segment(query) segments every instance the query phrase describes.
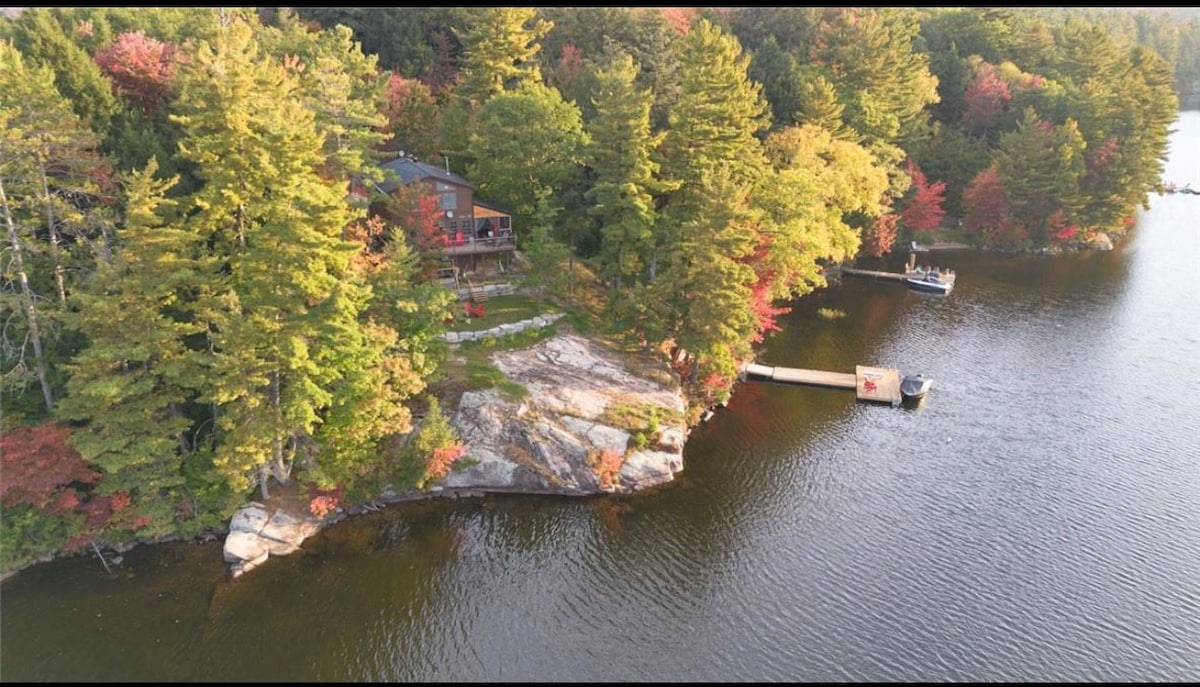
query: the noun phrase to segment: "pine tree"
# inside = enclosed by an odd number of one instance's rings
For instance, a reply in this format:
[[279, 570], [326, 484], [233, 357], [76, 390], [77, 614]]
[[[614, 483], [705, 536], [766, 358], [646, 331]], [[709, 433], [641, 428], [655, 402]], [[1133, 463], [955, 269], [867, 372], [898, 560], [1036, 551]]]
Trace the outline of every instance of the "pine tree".
[[623, 55], [598, 72], [598, 87], [592, 101], [597, 113], [587, 127], [591, 138], [587, 158], [595, 181], [585, 196], [595, 204], [589, 212], [600, 220], [602, 240], [600, 259], [600, 274], [612, 287], [615, 296], [625, 285], [642, 278], [653, 248], [653, 228], [656, 220], [655, 195], [663, 186], [657, 177], [659, 165], [653, 153], [663, 138], [663, 134], [652, 135], [650, 128], [651, 93], [634, 86], [638, 69], [631, 56]]
[[764, 96], [770, 105], [772, 122], [776, 127], [790, 125], [796, 122], [797, 116], [801, 109], [800, 89], [804, 83], [801, 77], [801, 73], [794, 57], [781, 48], [774, 36], [770, 36], [754, 51], [749, 70], [749, 76], [755, 81], [762, 84]]
[[719, 169], [729, 169], [733, 180], [741, 183], [754, 181], [765, 168], [760, 144], [755, 135], [769, 127], [769, 108], [761, 93], [762, 88], [748, 78], [749, 58], [742, 51], [736, 40], [703, 19], [683, 40], [681, 56], [681, 90], [678, 102], [671, 114], [669, 130], [663, 144], [665, 176], [687, 183]]
[[844, 120], [844, 105], [839, 101], [836, 88], [819, 70], [809, 66], [798, 68], [799, 85], [797, 95], [797, 103], [794, 118], [796, 124], [810, 124], [819, 126], [840, 138], [855, 140], [859, 138], [855, 132], [847, 126]]
[[1046, 246], [1051, 240], [1047, 221], [1058, 211], [1064, 211], [1067, 223], [1076, 224], [1084, 201], [1078, 185], [1084, 173], [1084, 141], [1073, 119], [1059, 126], [1040, 120], [1033, 110], [1029, 108], [1017, 130], [1001, 137], [994, 161], [1010, 207], [1012, 220], [1026, 231], [1035, 246]]
[[540, 84], [542, 80], [537, 55], [540, 49], [540, 41], [553, 26], [551, 22], [538, 18], [537, 9], [529, 7], [486, 7], [466, 11], [466, 27], [457, 34], [462, 47], [461, 82], [455, 94], [471, 103], [473, 109], [483, 105], [491, 96], [518, 89], [524, 85]]
[[47, 409], [54, 408], [52, 372], [56, 359], [48, 344], [59, 339], [60, 318], [73, 284], [73, 268], [80, 268], [77, 274], [85, 274], [96, 258], [106, 255], [109, 242], [104, 202], [111, 171], [105, 160], [96, 154], [96, 136], [71, 109], [70, 104], [57, 90], [53, 70], [28, 64], [10, 43], [0, 42], [0, 198], [6, 235], [4, 250], [7, 255], [4, 279], [15, 299], [18, 318], [5, 317], [4, 375], [23, 387], [26, 345], [33, 348], [34, 367]]
[[926, 116], [926, 106], [937, 101], [937, 82], [929, 71], [929, 57], [913, 47], [919, 28], [912, 8], [844, 8], [836, 10], [822, 26], [814, 51], [815, 60], [827, 70], [838, 89], [848, 124], [863, 136], [869, 144], [901, 145], [922, 134]]
[[378, 72], [376, 56], [363, 53], [350, 28], [342, 25], [319, 31], [312, 31], [288, 8], [282, 8], [275, 16], [275, 26], [258, 28], [258, 41], [264, 53], [282, 62], [289, 71], [295, 74], [300, 85], [300, 95], [307, 109], [314, 113], [317, 129], [323, 136], [326, 159], [321, 172], [329, 179], [345, 182], [370, 173], [375, 166], [372, 152], [385, 138], [382, 129], [386, 122], [382, 114], [384, 79]]
[[736, 40], [702, 18], [682, 41], [680, 97], [670, 116], [671, 125], [663, 144], [663, 175], [676, 189], [667, 195], [662, 219], [656, 224], [655, 251], [651, 259], [651, 311], [656, 321], [646, 332], [660, 331], [688, 350], [712, 375], [703, 377], [717, 385], [705, 393], [723, 395], [736, 372], [734, 359], [745, 354], [756, 329], [757, 318], [752, 305], [755, 273], [747, 262], [759, 244], [759, 220], [750, 200], [753, 187], [770, 169], [757, 133], [769, 126], [768, 106], [761, 94], [761, 87], [748, 78], [748, 60]]
[[466, 27], [454, 30], [461, 45], [459, 80], [444, 113], [442, 139], [448, 153], [467, 157], [462, 163], [464, 168], [474, 160], [470, 151], [472, 138], [476, 130], [475, 114], [493, 96], [527, 86], [542, 85], [540, 67], [536, 57], [540, 49], [540, 40], [552, 27], [552, 23], [538, 18], [537, 9], [525, 7], [487, 7], [462, 10]]
[[[186, 131], [180, 154], [195, 163], [205, 184], [190, 200], [189, 226], [215, 253], [224, 285], [199, 313], [206, 324], [213, 359], [211, 383], [204, 396], [215, 405], [218, 433], [215, 463], [236, 490], [256, 479], [266, 498], [269, 474], [286, 483], [295, 464], [308, 465], [324, 452], [339, 453], [341, 445], [321, 446], [314, 438], [326, 409], [347, 401], [334, 395], [340, 383], [353, 384], [377, 358], [382, 341], [360, 331], [358, 319], [370, 293], [349, 268], [357, 248], [341, 236], [352, 217], [345, 201], [344, 184], [321, 176], [326, 157], [324, 136], [317, 130], [314, 114], [304, 107], [297, 78], [277, 62], [259, 56], [250, 26], [235, 19], [210, 44], [202, 41], [183, 71], [179, 121]], [[370, 443], [344, 428], [332, 440]]]
[[88, 52], [68, 34], [58, 15], [65, 14], [64, 21], [70, 22], [70, 11], [52, 8], [30, 8], [23, 12], [14, 25], [14, 43], [30, 63], [49, 67], [54, 70], [56, 82], [60, 91], [73, 108], [75, 113], [85, 121], [91, 129], [103, 137], [107, 135], [110, 123], [120, 109], [109, 81], [103, 75], [99, 67]]
[[60, 417], [82, 425], [71, 437], [71, 444], [104, 475], [98, 486], [104, 494], [126, 493], [131, 496], [133, 512], [157, 533], [174, 532], [176, 510], [184, 499], [182, 461], [193, 449], [184, 408], [195, 396], [204, 374], [199, 353], [189, 348], [185, 340], [204, 331], [194, 317], [194, 294], [204, 291], [209, 277], [199, 256], [199, 237], [178, 227], [168, 214], [173, 204], [164, 197], [175, 180], [155, 180], [156, 164], [152, 161], [146, 170], [131, 175], [127, 188], [126, 220], [121, 231], [121, 243], [112, 263], [103, 263], [88, 287], [72, 295], [72, 325], [88, 334], [89, 344], [71, 363], [67, 394], [58, 407]]

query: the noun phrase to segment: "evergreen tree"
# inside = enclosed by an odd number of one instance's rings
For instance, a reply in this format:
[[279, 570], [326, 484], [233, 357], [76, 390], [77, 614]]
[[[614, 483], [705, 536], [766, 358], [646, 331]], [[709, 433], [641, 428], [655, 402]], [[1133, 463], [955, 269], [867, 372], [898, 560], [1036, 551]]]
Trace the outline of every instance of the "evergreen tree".
[[265, 54], [273, 56], [296, 74], [306, 108], [315, 114], [317, 130], [323, 135], [326, 160], [321, 171], [328, 179], [348, 182], [353, 177], [370, 176], [376, 165], [372, 151], [385, 139], [382, 130], [386, 122], [382, 115], [385, 80], [378, 72], [376, 56], [363, 53], [350, 28], [341, 25], [321, 31], [310, 31], [289, 8], [283, 8], [275, 15], [275, 26], [259, 28], [259, 43]]
[[[662, 145], [662, 175], [676, 189], [667, 195], [662, 219], [656, 224], [655, 251], [651, 257], [650, 278], [657, 281], [660, 260], [685, 257], [678, 249], [684, 225], [702, 222], [700, 206], [711, 204], [712, 200], [700, 197], [707, 191], [704, 180], [721, 171], [733, 185], [746, 189], [765, 173], [767, 165], [757, 133], [769, 127], [768, 106], [761, 93], [761, 87], [748, 78], [749, 60], [733, 37], [725, 35], [708, 21], [700, 20], [695, 28], [683, 39], [681, 55], [681, 89], [679, 99], [670, 116], [670, 127]], [[735, 206], [743, 202], [742, 193], [736, 193], [728, 201]], [[730, 189], [726, 184], [715, 188]], [[669, 283], [662, 287], [670, 291]]]
[[[346, 204], [343, 184], [320, 174], [327, 160], [324, 136], [318, 131], [314, 114], [305, 108], [298, 79], [278, 63], [259, 55], [250, 26], [235, 18], [210, 43], [201, 42], [182, 70], [178, 120], [185, 130], [180, 154], [195, 163], [205, 184], [189, 201], [189, 226], [218, 258], [223, 287], [201, 309], [212, 354], [212, 373], [204, 397], [215, 405], [217, 436], [215, 463], [236, 490], [249, 485], [256, 477], [265, 499], [270, 475], [286, 483], [295, 464], [310, 465], [324, 454], [343, 462], [343, 449], [360, 457], [368, 441], [357, 435], [358, 428], [343, 427], [324, 445], [314, 439], [327, 408], [354, 401], [336, 394], [342, 384], [355, 384], [378, 359], [383, 341], [360, 330], [358, 320], [370, 293], [349, 267], [357, 247], [341, 237], [352, 216]], [[370, 434], [379, 428], [364, 415], [362, 431]]]
[[539, 17], [536, 9], [515, 7], [487, 7], [462, 11], [466, 26], [455, 32], [462, 46], [460, 78], [443, 122], [443, 140], [449, 152], [468, 156], [469, 165], [472, 136], [475, 131], [475, 113], [493, 96], [525, 86], [541, 85], [542, 81], [537, 55], [540, 49], [540, 40], [553, 26]]
[[925, 107], [937, 101], [937, 82], [929, 70], [929, 56], [916, 50], [914, 43], [919, 29], [913, 10], [905, 8], [846, 8], [838, 11], [823, 24], [814, 52], [817, 62], [827, 70], [838, 89], [848, 124], [864, 136], [869, 144], [901, 145], [923, 135], [927, 116]]
[[793, 119], [797, 125], [808, 124], [818, 126], [840, 138], [855, 140], [859, 138], [855, 132], [847, 126], [844, 120], [844, 106], [838, 99], [836, 87], [818, 70], [811, 66], [797, 67], [799, 84], [796, 95], [797, 101]]
[[733, 37], [726, 35], [707, 21], [702, 20], [683, 40], [681, 56], [681, 93], [670, 119], [670, 127], [663, 144], [665, 159], [664, 170], [669, 177], [685, 182], [701, 179], [704, 175], [722, 168], [728, 168], [734, 181], [742, 183], [752, 181], [762, 173], [764, 165], [760, 142], [754, 135], [770, 127], [769, 111], [760, 86], [748, 78], [749, 60]]
[[652, 292], [649, 305], [657, 322], [653, 327], [686, 348], [705, 371], [700, 380], [702, 397], [718, 398], [725, 394], [736, 371], [735, 360], [744, 355], [757, 332], [752, 289], [757, 278], [748, 261], [759, 244], [760, 219], [750, 200], [753, 188], [770, 169], [756, 133], [769, 126], [768, 106], [761, 94], [761, 87], [748, 78], [748, 59], [733, 38], [702, 18], [682, 41], [680, 98], [671, 115], [671, 126], [663, 142], [663, 175], [677, 189], [667, 194], [663, 218], [656, 226], [656, 252], [651, 261]]
[[1084, 172], [1084, 141], [1073, 119], [1060, 126], [1040, 120], [1032, 110], [1027, 110], [1017, 131], [1006, 134], [1001, 138], [994, 160], [998, 176], [1008, 202], [1013, 222], [1023, 228], [1036, 247], [1051, 243], [1050, 218], [1061, 210], [1071, 225], [1076, 224], [1083, 201], [1078, 186]]
[[4, 317], [4, 375], [19, 388], [24, 387], [27, 346], [33, 350], [33, 366], [47, 410], [54, 408], [54, 363], [70, 353], [57, 354], [50, 348], [56, 341], [69, 351], [70, 341], [61, 337], [60, 317], [74, 282], [108, 251], [109, 235], [106, 211], [112, 170], [96, 151], [97, 139], [56, 88], [53, 70], [27, 63], [10, 43], [0, 43], [0, 179], [6, 239], [4, 246], [6, 291], [13, 296], [17, 318]]
[[547, 194], [542, 194], [537, 201], [537, 207], [534, 219], [529, 225], [531, 229], [528, 244], [523, 252], [530, 263], [524, 279], [526, 285], [536, 291], [539, 307], [545, 297], [547, 290], [557, 291], [565, 282], [563, 264], [569, 259], [569, 247], [555, 238], [552, 229], [557, 212], [556, 208], [550, 201]]
[[677, 345], [690, 353], [699, 370], [697, 396], [700, 403], [709, 404], [726, 400], [737, 371], [737, 362], [750, 358], [752, 341], [758, 333], [759, 320], [753, 306], [753, 287], [758, 279], [749, 261], [757, 245], [759, 217], [750, 204], [744, 182], [734, 181], [731, 170], [719, 170], [699, 181], [703, 186], [695, 198], [695, 212], [681, 228], [678, 243], [673, 246], [667, 262], [668, 268], [657, 282], [659, 302], [667, 306], [669, 332]]
[[155, 180], [156, 166], [153, 160], [146, 170], [130, 176], [120, 246], [111, 263], [102, 263], [89, 285], [72, 296], [74, 326], [88, 335], [89, 345], [71, 362], [68, 394], [58, 407], [60, 417], [82, 425], [71, 437], [71, 444], [104, 475], [97, 486], [103, 494], [125, 493], [131, 497], [132, 514], [150, 529], [142, 533], [156, 535], [175, 531], [175, 518], [184, 497], [183, 457], [194, 450], [188, 431], [192, 424], [184, 412], [204, 377], [200, 353], [187, 347], [186, 340], [204, 330], [194, 317], [194, 295], [212, 287], [199, 255], [199, 237], [178, 227], [166, 213], [173, 204], [164, 197], [175, 180]]
[[753, 54], [749, 69], [749, 77], [762, 85], [764, 97], [770, 105], [771, 119], [775, 127], [786, 126], [795, 123], [802, 108], [801, 91], [805, 83], [795, 59], [780, 47], [774, 36], [769, 36]]
[[[54, 70], [58, 89], [71, 105], [75, 113], [86, 122], [90, 129], [102, 136], [107, 136], [112, 119], [119, 112], [119, 106], [109, 81], [103, 75], [91, 55], [68, 34], [68, 29], [78, 35], [87, 31], [87, 27], [76, 24], [69, 12], [50, 8], [31, 8], [24, 11], [16, 21], [14, 29], [14, 43], [29, 62], [46, 66]], [[56, 15], [62, 13], [69, 26], [64, 26]]]
[[638, 90], [635, 84], [638, 69], [631, 56], [623, 55], [597, 74], [599, 86], [592, 101], [598, 115], [587, 126], [591, 139], [587, 159], [595, 181], [586, 195], [594, 204], [590, 211], [600, 222], [602, 239], [600, 259], [600, 274], [612, 287], [615, 296], [626, 285], [642, 277], [653, 247], [653, 229], [656, 219], [654, 195], [663, 187], [656, 177], [660, 166], [654, 158], [654, 152], [664, 135], [652, 135], [650, 129], [651, 93], [647, 90]]

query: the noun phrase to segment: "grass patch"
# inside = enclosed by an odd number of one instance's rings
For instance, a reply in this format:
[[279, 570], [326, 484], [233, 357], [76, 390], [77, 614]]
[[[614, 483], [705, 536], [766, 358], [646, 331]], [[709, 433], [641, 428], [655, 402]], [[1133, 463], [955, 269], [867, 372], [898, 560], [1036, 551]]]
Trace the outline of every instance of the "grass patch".
[[834, 320], [846, 317], [846, 312], [839, 309], [821, 307], [817, 310], [817, 314], [823, 319], [828, 320]]
[[650, 433], [657, 433], [661, 428], [662, 423], [678, 424], [683, 422], [683, 414], [675, 410], [648, 403], [614, 403], [606, 407], [600, 420], [603, 424], [622, 429], [631, 433], [646, 431]]
[[456, 308], [454, 322], [447, 327], [450, 332], [481, 331], [503, 324], [515, 323], [539, 315], [559, 311], [547, 300], [539, 304], [535, 297], [521, 294], [510, 294], [491, 298], [483, 303], [486, 316], [478, 318], [468, 317], [461, 302]]
[[431, 389], [447, 407], [453, 407], [463, 392], [495, 388], [511, 400], [520, 401], [528, 396], [529, 390], [519, 383], [509, 379], [491, 361], [490, 354], [495, 351], [527, 347], [553, 336], [555, 332], [554, 324], [546, 327], [528, 329], [524, 331], [499, 337], [488, 337], [482, 340], [462, 343], [457, 346], [455, 353], [450, 355], [440, 368], [440, 379], [431, 384]]
[[528, 389], [524, 386], [512, 380], [505, 379], [498, 383], [497, 387], [499, 391], [510, 399], [516, 401], [520, 401], [527, 397], [529, 393]]

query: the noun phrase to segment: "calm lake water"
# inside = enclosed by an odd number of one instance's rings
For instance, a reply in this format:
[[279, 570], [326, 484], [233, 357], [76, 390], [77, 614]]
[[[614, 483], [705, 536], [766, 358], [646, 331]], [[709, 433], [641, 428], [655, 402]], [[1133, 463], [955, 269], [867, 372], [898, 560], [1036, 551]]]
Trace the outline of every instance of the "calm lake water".
[[[837, 681], [1200, 681], [1200, 196], [1154, 196], [1128, 241], [1111, 252], [1053, 257], [938, 252], [936, 262], [958, 270], [958, 285], [949, 297], [912, 293], [896, 283], [856, 279], [804, 299], [762, 349], [759, 363], [849, 371], [860, 363], [925, 373], [937, 380], [925, 403], [916, 410], [857, 404], [851, 392], [751, 383], [740, 386], [730, 405], [692, 433], [680, 481], [648, 495], [580, 500], [521, 497], [409, 504], [344, 522], [305, 543], [303, 554], [275, 560], [230, 584], [219, 545], [182, 543], [135, 549], [112, 576], [93, 558], [62, 560], [23, 571], [0, 588], [0, 678], [6, 681], [659, 681], [774, 680]], [[1200, 112], [1183, 113], [1164, 179], [1200, 188]], [[846, 312], [840, 321], [819, 318], [822, 306]]]

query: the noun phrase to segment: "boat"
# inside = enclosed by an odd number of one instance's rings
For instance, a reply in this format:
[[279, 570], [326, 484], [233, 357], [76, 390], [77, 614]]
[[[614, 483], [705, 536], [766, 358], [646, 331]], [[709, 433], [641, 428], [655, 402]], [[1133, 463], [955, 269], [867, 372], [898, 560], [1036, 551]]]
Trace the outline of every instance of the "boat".
[[918, 401], [922, 399], [931, 387], [933, 380], [924, 376], [922, 373], [915, 375], [905, 375], [902, 379], [900, 385], [900, 390], [902, 401], [910, 403]]
[[947, 294], [952, 290], [954, 283], [954, 274], [944, 274], [936, 270], [922, 274], [916, 273], [904, 278], [904, 282], [911, 289], [924, 292]]

